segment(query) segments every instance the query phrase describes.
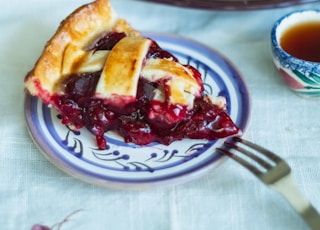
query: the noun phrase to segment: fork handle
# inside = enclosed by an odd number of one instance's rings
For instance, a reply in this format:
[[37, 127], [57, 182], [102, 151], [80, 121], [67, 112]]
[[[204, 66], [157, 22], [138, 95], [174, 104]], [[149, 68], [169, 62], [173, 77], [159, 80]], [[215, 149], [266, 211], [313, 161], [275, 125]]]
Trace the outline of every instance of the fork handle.
[[300, 215], [309, 226], [312, 230], [320, 230], [320, 216], [318, 212], [305, 197], [300, 191], [297, 187], [290, 173], [288, 175], [284, 177], [280, 180], [270, 186], [273, 188], [273, 189], [283, 195], [291, 205]]

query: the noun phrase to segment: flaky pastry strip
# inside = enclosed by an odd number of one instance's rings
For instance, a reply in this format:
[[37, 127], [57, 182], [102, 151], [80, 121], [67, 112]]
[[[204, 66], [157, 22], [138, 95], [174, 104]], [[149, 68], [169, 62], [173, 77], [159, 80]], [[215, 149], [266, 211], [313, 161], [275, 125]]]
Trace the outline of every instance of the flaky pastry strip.
[[53, 37], [48, 41], [41, 55], [37, 61], [33, 69], [29, 72], [25, 78], [25, 85], [31, 94], [38, 96], [46, 102], [50, 100], [50, 96], [54, 94], [57, 83], [64, 77], [62, 72], [64, 57], [64, 53], [66, 49], [70, 44], [79, 48], [85, 50], [89, 47], [91, 43], [95, 41], [107, 31], [124, 32], [130, 36], [140, 36], [138, 32], [130, 27], [130, 25], [123, 19], [119, 18], [110, 4], [109, 0], [96, 0], [94, 2], [81, 6], [72, 13], [64, 20], [61, 23]]

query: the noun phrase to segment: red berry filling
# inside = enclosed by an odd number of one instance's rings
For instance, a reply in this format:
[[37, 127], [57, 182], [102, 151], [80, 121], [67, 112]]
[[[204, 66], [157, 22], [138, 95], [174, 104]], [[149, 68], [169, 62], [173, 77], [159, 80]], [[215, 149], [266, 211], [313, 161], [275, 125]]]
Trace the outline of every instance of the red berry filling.
[[[121, 107], [115, 108], [110, 105], [104, 103], [102, 99], [98, 99], [94, 97], [95, 89], [100, 76], [100, 72], [93, 73], [72, 74], [60, 83], [63, 88], [64, 94], [53, 96], [51, 101], [61, 114], [63, 124], [67, 125], [71, 125], [75, 130], [85, 126], [95, 134], [99, 149], [106, 149], [106, 141], [104, 137], [104, 133], [112, 130], [116, 131], [124, 138], [125, 142], [131, 142], [140, 145], [146, 145], [155, 141], [167, 145], [176, 140], [180, 140], [185, 138], [214, 140], [238, 133], [239, 129], [235, 125], [225, 111], [213, 104], [204, 96], [195, 99], [193, 108], [189, 109], [181, 105], [173, 105], [166, 101], [162, 102], [152, 100], [154, 90], [161, 85], [166, 95], [166, 85], [165, 81], [159, 82], [148, 82], [147, 80], [140, 78], [136, 100], [125, 107]], [[91, 48], [92, 50], [111, 49], [119, 41], [126, 36], [124, 33], [118, 33], [112, 32], [103, 37]], [[174, 61], [179, 61], [170, 53], [163, 50], [153, 41], [146, 58], [170, 58]], [[197, 70], [190, 66], [185, 66], [190, 69], [199, 83], [202, 82], [201, 75]]]

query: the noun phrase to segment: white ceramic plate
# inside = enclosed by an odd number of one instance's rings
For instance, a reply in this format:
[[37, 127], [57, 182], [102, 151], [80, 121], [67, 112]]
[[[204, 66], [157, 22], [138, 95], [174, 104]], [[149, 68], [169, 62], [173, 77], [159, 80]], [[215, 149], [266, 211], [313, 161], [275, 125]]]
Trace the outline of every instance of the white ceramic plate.
[[[108, 148], [102, 151], [97, 149], [94, 135], [84, 128], [77, 132], [72, 131], [62, 124], [56, 111], [43, 104], [38, 98], [26, 94], [25, 101], [25, 114], [26, 124], [32, 138], [42, 152], [56, 167], [73, 176], [88, 183], [111, 188], [122, 189], [146, 189], [180, 184], [198, 178], [217, 167], [226, 158], [214, 150], [215, 148], [221, 146], [224, 140], [211, 141], [203, 140], [192, 140], [186, 139], [174, 142], [168, 146], [155, 143], [143, 147], [123, 142], [121, 137], [114, 133], [106, 133]], [[150, 37], [157, 41], [160, 46], [174, 54], [183, 63], [191, 64], [202, 73], [205, 84], [205, 89], [208, 94], [225, 96], [228, 104], [228, 113], [242, 131], [246, 131], [250, 115], [250, 96], [245, 82], [233, 65], [216, 51], [196, 42], [172, 35], [147, 33], [145, 37]]]

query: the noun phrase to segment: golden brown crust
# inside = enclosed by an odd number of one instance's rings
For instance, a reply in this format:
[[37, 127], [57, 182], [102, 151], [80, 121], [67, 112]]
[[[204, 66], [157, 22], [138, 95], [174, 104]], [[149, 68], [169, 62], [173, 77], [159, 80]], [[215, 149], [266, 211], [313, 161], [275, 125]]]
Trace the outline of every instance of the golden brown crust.
[[138, 82], [145, 58], [150, 46], [151, 42], [150, 40], [142, 37], [125, 37], [117, 43], [111, 51], [107, 58], [106, 62], [99, 81], [97, 87], [96, 92], [98, 97], [107, 98], [113, 98], [117, 96], [124, 97], [122, 96], [135, 99], [136, 94], [137, 90]]
[[165, 59], [148, 59], [141, 74], [142, 77], [147, 79], [150, 81], [156, 81], [164, 78], [169, 79], [167, 83], [169, 88], [170, 96], [169, 103], [175, 104], [188, 105], [192, 106], [193, 102], [194, 96], [200, 96], [201, 87], [193, 76], [192, 72], [190, 70], [179, 63], [171, 60]]
[[69, 15], [60, 25], [53, 37], [48, 41], [41, 55], [37, 61], [34, 67], [28, 74], [25, 79], [25, 85], [32, 95], [36, 95], [41, 97], [44, 99], [42, 94], [53, 94], [57, 83], [62, 75], [62, 71], [64, 58], [64, 53], [69, 45], [75, 46], [85, 50], [91, 42], [95, 40], [104, 32], [109, 30], [112, 31], [124, 32], [130, 35], [135, 36], [139, 34], [138, 32], [131, 28], [125, 20], [119, 18], [111, 6], [108, 0], [97, 0], [93, 2], [82, 6]]

